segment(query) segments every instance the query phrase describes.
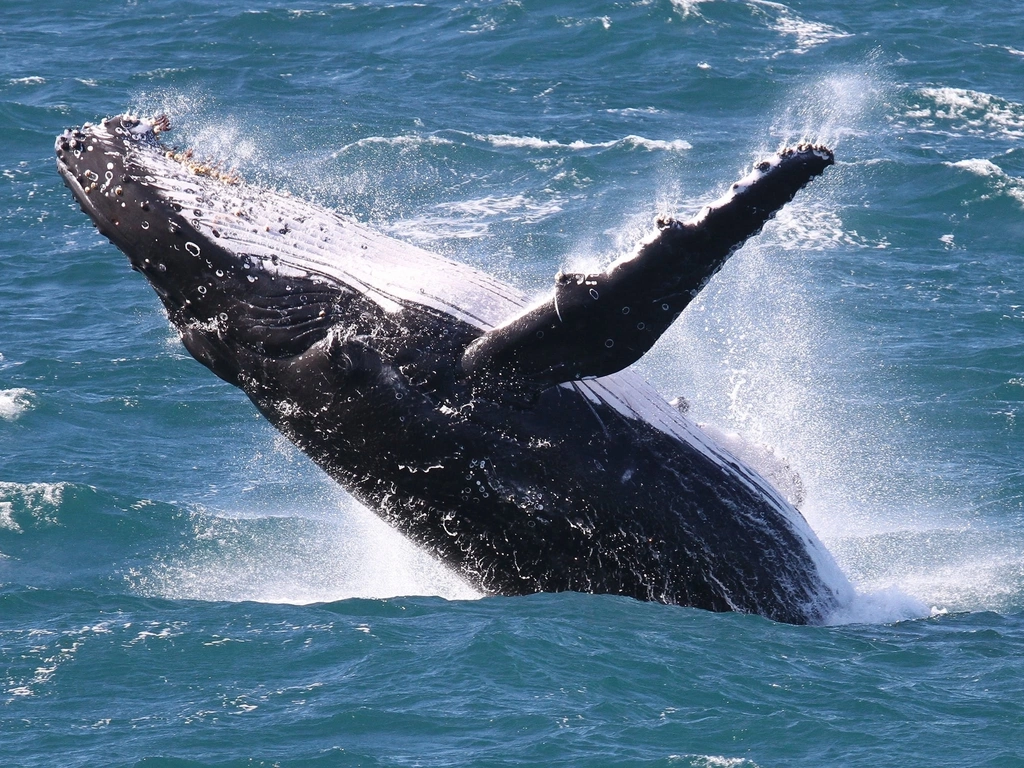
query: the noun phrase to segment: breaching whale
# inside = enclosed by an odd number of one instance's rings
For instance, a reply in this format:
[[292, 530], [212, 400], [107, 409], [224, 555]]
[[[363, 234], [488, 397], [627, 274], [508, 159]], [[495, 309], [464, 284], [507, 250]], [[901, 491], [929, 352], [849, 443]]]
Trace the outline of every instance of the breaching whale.
[[188, 351], [218, 376], [243, 390], [264, 416], [356, 498], [486, 593], [509, 595], [568, 590], [619, 595], [713, 610], [750, 612], [789, 623], [820, 623], [848, 597], [849, 584], [798, 511], [755, 472], [718, 445], [627, 367], [645, 354], [731, 254], [834, 160], [828, 148], [806, 145], [784, 150], [755, 168], [691, 221], [662, 220], [638, 248], [597, 274], [557, 274], [551, 295], [538, 303], [480, 271], [378, 233], [331, 210], [235, 178], [162, 143], [168, 120], [120, 116], [65, 132], [56, 140], [57, 168], [83, 210], [153, 286]]

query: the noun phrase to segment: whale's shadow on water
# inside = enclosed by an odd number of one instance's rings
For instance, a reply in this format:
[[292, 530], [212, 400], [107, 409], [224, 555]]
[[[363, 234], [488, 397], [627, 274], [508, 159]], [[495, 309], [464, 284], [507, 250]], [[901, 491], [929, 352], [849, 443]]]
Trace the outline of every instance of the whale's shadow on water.
[[806, 144], [766, 160], [690, 222], [665, 220], [631, 253], [597, 274], [557, 274], [551, 296], [533, 307], [514, 289], [472, 268], [382, 235], [324, 208], [245, 183], [160, 142], [169, 122], [121, 116], [66, 132], [57, 139], [58, 170], [87, 215], [152, 284], [189, 352], [221, 378], [241, 388], [268, 420], [359, 500], [485, 593], [513, 595], [566, 590], [616, 594], [719, 611], [738, 610], [793, 623], [821, 622], [853, 597], [849, 584], [801, 516], [767, 481], [701, 431], [627, 368], [646, 353], [732, 253], [833, 161], [830, 150]]

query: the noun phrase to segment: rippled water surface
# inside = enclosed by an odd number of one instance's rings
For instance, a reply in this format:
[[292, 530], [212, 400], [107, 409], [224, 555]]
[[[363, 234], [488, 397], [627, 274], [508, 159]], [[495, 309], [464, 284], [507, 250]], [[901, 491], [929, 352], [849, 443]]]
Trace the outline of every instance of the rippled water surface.
[[[607, 2], [192, 2], [12, 3], [0, 7], [0, 735], [0, 761], [10, 765], [225, 766], [673, 765], [724, 768], [745, 766], [1024, 766], [1019, 684], [1024, 677], [1024, 285], [1024, 9], [1007, 0], [984, 4], [726, 0]], [[759, 157], [782, 144], [811, 139], [835, 146], [838, 162], [729, 263], [639, 367], [667, 398], [684, 396], [696, 419], [734, 444], [784, 463], [800, 479], [803, 512], [858, 588], [859, 601], [830, 627], [787, 627], [764, 620], [575, 594], [478, 599], [477, 592], [392, 533], [272, 431], [237, 391], [216, 379], [184, 352], [151, 291], [81, 214], [54, 171], [53, 138], [64, 128], [125, 111], [170, 113], [175, 141], [247, 178], [345, 211], [392, 235], [470, 263], [539, 295], [559, 268], [599, 267], [629, 249], [660, 213], [693, 214]]]

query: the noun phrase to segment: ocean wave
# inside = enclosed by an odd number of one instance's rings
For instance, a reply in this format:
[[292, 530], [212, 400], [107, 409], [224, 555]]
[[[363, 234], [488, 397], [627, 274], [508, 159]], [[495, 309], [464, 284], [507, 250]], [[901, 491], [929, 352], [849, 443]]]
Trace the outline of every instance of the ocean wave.
[[32, 391], [24, 388], [14, 388], [0, 391], [0, 419], [11, 421], [15, 420], [25, 412], [33, 407], [35, 395]]
[[[795, 47], [775, 51], [772, 56], [777, 57], [787, 53], [801, 55], [806, 53], [812, 49], [838, 39], [852, 37], [852, 33], [847, 33], [836, 27], [822, 22], [809, 20], [799, 15], [787, 5], [769, 0], [748, 0], [746, 6], [756, 15], [766, 19], [768, 28], [777, 33], [795, 40]], [[672, 5], [678, 14], [684, 19], [691, 17], [705, 19], [700, 7], [718, 0], [672, 0]]]
[[554, 149], [584, 150], [613, 148], [619, 146], [632, 147], [650, 150], [679, 151], [692, 149], [692, 145], [684, 140], [655, 140], [631, 134], [622, 138], [603, 142], [591, 142], [576, 140], [569, 142], [526, 136], [519, 136], [504, 134], [471, 134], [473, 138], [499, 148]]
[[967, 159], [959, 161], [943, 163], [948, 167], [964, 170], [978, 177], [990, 179], [996, 193], [1008, 196], [1024, 207], [1024, 179], [1010, 175], [990, 160], [984, 159]]
[[377, 145], [396, 147], [403, 149], [429, 146], [452, 145], [454, 141], [435, 134], [418, 135], [413, 133], [390, 137], [378, 136], [366, 137], [344, 145], [332, 153], [332, 158], [336, 158], [353, 149]]
[[436, 205], [433, 211], [394, 222], [386, 229], [391, 233], [402, 238], [420, 242], [434, 242], [445, 239], [474, 239], [489, 236], [491, 222], [496, 221], [512, 221], [533, 224], [544, 220], [563, 211], [563, 200], [557, 197], [547, 200], [539, 201], [521, 194], [506, 196], [494, 196], [447, 202]]
[[700, 5], [713, 0], [671, 0], [672, 6], [683, 19], [693, 16], [697, 18], [702, 18], [700, 11]]
[[785, 53], [804, 54], [814, 48], [837, 39], [851, 37], [852, 35], [825, 23], [807, 20], [796, 13], [786, 5], [768, 0], [751, 0], [751, 7], [767, 14], [771, 19], [770, 28], [774, 31], [795, 39], [796, 47], [774, 53], [776, 57]]
[[959, 88], [940, 87], [920, 89], [919, 94], [932, 104], [913, 104], [906, 112], [905, 117], [926, 121], [923, 127], [929, 127], [936, 122], [952, 123], [955, 131], [972, 135], [981, 136], [994, 134], [1013, 139], [1024, 138], [1024, 106], [981, 91]]
[[[530, 136], [521, 136], [506, 134], [485, 134], [450, 131], [453, 135], [497, 148], [517, 148], [537, 150], [563, 150], [578, 151], [621, 147], [643, 149], [651, 151], [682, 151], [692, 149], [692, 145], [683, 139], [667, 140], [651, 139], [633, 134], [617, 139], [600, 142], [591, 142], [580, 140], [565, 142], [554, 139], [546, 139]], [[344, 145], [331, 154], [335, 158], [353, 149], [377, 145], [403, 149], [427, 146], [457, 145], [458, 141], [436, 133], [428, 134], [405, 134], [391, 137], [379, 136], [366, 137]]]
[[16, 533], [22, 533], [28, 528], [40, 525], [48, 526], [56, 524], [58, 511], [63, 501], [65, 492], [68, 487], [68, 483], [28, 483], [0, 482], [0, 528]]
[[648, 107], [609, 108], [604, 110], [606, 113], [624, 116], [651, 115], [663, 114], [664, 110], [652, 106]]
[[312, 490], [305, 486], [287, 501], [235, 502], [233, 507], [213, 509], [194, 503], [170, 503], [119, 495], [89, 486], [65, 482], [47, 483], [0, 482], [0, 551], [6, 583], [34, 590], [86, 590], [98, 594], [117, 594], [183, 600], [304, 604], [359, 598], [383, 598], [404, 595], [434, 595], [449, 599], [475, 599], [481, 594], [334, 486], [313, 482]]

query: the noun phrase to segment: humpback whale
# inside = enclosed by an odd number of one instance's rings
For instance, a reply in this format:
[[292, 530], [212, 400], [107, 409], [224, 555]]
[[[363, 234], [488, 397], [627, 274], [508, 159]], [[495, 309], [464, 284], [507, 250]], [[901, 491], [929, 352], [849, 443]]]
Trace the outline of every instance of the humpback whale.
[[628, 367], [646, 353], [731, 255], [834, 160], [828, 148], [809, 145], [788, 148], [765, 160], [691, 220], [662, 219], [635, 249], [597, 273], [558, 273], [550, 295], [538, 302], [474, 268], [389, 237], [332, 210], [241, 180], [164, 143], [168, 120], [121, 115], [66, 131], [56, 139], [57, 169], [85, 213], [154, 288], [187, 350], [216, 375], [241, 389], [268, 420], [341, 485], [383, 519], [488, 594], [514, 595], [568, 590], [611, 594], [719, 611], [754, 612], [783, 623], [819, 623], [848, 598], [850, 586], [800, 513], [756, 472], [713, 441]]

